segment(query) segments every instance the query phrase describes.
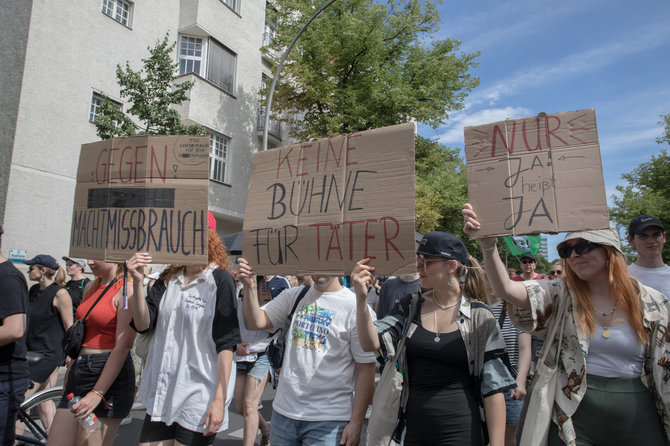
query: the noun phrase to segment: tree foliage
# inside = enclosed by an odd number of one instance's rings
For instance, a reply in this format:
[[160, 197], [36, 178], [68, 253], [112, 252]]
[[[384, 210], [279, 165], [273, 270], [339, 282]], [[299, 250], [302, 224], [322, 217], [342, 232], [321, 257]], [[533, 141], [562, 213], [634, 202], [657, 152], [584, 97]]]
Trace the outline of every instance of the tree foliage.
[[[642, 163], [631, 172], [623, 174], [622, 178], [629, 183], [625, 186], [617, 186], [618, 195], [612, 197], [614, 205], [610, 210], [610, 214], [613, 220], [620, 226], [627, 229], [631, 220], [637, 216], [643, 214], [653, 215], [666, 224], [670, 223], [670, 181], [670, 157], [666, 150], [661, 150], [659, 154], [651, 157], [650, 161]], [[665, 263], [670, 263], [670, 244], [666, 244], [663, 253]]]
[[143, 68], [138, 71], [133, 70], [127, 61], [123, 70], [118, 64], [115, 72], [120, 89], [120, 96], [132, 104], [127, 114], [120, 110], [106, 97], [95, 123], [98, 137], [106, 139], [116, 136], [130, 136], [138, 134], [192, 134], [205, 135], [205, 129], [198, 125], [184, 125], [177, 111], [171, 108], [172, 105], [178, 105], [189, 98], [187, 94], [194, 84], [193, 80], [176, 83], [178, 63], [175, 63], [172, 55], [176, 42], [170, 44], [168, 33], [162, 41], [158, 41], [154, 47], [148, 47], [149, 57], [142, 60]]
[[[439, 14], [435, 3], [429, 0], [388, 0], [380, 2], [372, 0], [340, 0], [329, 7], [302, 35], [286, 62], [274, 97], [273, 110], [281, 112], [275, 117], [293, 125], [294, 135], [302, 140], [355, 132], [415, 120], [435, 127], [444, 123], [450, 110], [462, 109], [466, 94], [478, 84], [479, 79], [468, 74], [468, 70], [476, 65], [474, 59], [479, 53], [458, 53], [460, 42], [451, 39], [433, 40], [439, 28]], [[277, 31], [272, 47], [275, 51], [283, 51], [295, 37], [302, 25], [321, 7], [311, 0], [278, 0]]]
[[660, 144], [665, 143], [670, 144], [670, 113], [665, 115], [661, 115], [662, 121], [659, 121], [659, 124], [664, 126], [664, 135], [658, 138], [657, 141]]

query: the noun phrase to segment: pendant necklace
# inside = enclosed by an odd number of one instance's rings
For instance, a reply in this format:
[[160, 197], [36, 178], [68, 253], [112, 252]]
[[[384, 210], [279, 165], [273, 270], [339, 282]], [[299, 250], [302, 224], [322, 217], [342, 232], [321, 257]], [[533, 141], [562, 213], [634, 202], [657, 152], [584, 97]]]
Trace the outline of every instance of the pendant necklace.
[[436, 309], [434, 310], [434, 314], [435, 330], [436, 334], [434, 338], [434, 341], [439, 344], [440, 340], [440, 336], [437, 324], [437, 310], [438, 306], [441, 310], [446, 310], [454, 307], [460, 303], [460, 298], [456, 303], [449, 305], [444, 305], [444, 306], [438, 303], [434, 296], [435, 295], [431, 295], [432, 299], [436, 305]]
[[603, 318], [608, 318], [607, 320], [607, 324], [602, 323], [602, 318], [601, 321], [601, 325], [603, 329], [602, 336], [603, 338], [608, 339], [610, 338], [611, 334], [609, 330], [608, 329], [613, 318], [613, 316], [616, 311], [616, 303], [612, 311], [605, 313], [597, 313]]

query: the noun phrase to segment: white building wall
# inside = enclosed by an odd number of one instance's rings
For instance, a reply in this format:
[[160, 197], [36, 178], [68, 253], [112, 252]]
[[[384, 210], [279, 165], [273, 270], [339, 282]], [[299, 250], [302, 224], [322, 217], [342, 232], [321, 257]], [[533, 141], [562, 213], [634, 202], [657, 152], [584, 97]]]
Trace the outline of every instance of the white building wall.
[[194, 75], [183, 76], [197, 81], [189, 102], [178, 108], [183, 117], [231, 138], [228, 175], [229, 184], [210, 182], [210, 207], [217, 217], [219, 234], [223, 234], [241, 230], [253, 151], [259, 150], [261, 142], [256, 129], [259, 85], [263, 68], [260, 52], [264, 22], [265, 2], [243, 0], [238, 15], [219, 0], [141, 0], [134, 4], [131, 29], [101, 13], [101, 1], [80, 2], [76, 4], [38, 0], [33, 4], [5, 210], [2, 254], [8, 256], [10, 249], [25, 249], [29, 258], [43, 252], [59, 257], [68, 253], [73, 198], [79, 154], [81, 144], [98, 140], [94, 125], [88, 122], [92, 91], [98, 91], [118, 100], [119, 90], [115, 75], [116, 65], [129, 61], [132, 68], [138, 70], [148, 50], [169, 31], [171, 41], [177, 40], [180, 31], [197, 29], [212, 36], [238, 55], [234, 95], [224, 92], [207, 81]]

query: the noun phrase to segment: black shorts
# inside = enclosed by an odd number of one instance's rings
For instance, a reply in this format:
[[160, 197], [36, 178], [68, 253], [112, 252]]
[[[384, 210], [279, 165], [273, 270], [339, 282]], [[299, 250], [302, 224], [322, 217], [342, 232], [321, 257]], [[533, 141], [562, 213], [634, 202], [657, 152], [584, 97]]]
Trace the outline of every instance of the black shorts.
[[[134, 367], [130, 356], [128, 354], [116, 379], [105, 394], [105, 399], [112, 407], [108, 407], [102, 401], [94, 410], [95, 415], [100, 418], [124, 418], [129, 415], [135, 396], [135, 384]], [[93, 389], [106, 363], [110, 352], [97, 354], [80, 355], [71, 367], [67, 379], [67, 383], [60, 402], [57, 408], [68, 408], [66, 397], [70, 392], [77, 396], [83, 397]]]
[[212, 445], [215, 439], [216, 435], [204, 436], [203, 433], [192, 431], [181, 426], [175, 422], [168, 426], [165, 422], [151, 421], [151, 417], [147, 414], [144, 420], [140, 436], [139, 443], [148, 443], [174, 439], [179, 444], [194, 446], [207, 446]]

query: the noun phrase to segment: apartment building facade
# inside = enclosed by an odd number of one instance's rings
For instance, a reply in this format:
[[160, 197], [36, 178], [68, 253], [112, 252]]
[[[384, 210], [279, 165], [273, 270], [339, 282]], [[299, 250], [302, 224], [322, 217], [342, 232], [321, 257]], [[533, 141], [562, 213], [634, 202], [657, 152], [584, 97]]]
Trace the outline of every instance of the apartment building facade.
[[[181, 79], [196, 81], [188, 100], [177, 108], [184, 121], [204, 125], [210, 136], [210, 171], [209, 206], [217, 220], [217, 231], [222, 235], [242, 230], [253, 153], [261, 149], [263, 119], [258, 90], [273, 74], [273, 58], [259, 51], [273, 33], [266, 21], [266, 0], [90, 0], [74, 3], [39, 0], [9, 0], [3, 7], [7, 13], [0, 14], [0, 34], [4, 43], [0, 53], [5, 61], [0, 67], [0, 180], [0, 220], [5, 228], [1, 254], [32, 257], [42, 252], [60, 257], [68, 252], [76, 174], [81, 144], [98, 140], [94, 123], [104, 94], [126, 111], [129, 106], [120, 97], [115, 75], [116, 65], [128, 62], [133, 69], [139, 70], [148, 50], [168, 33], [170, 40], [177, 42], [174, 53]], [[270, 124], [270, 148], [288, 144], [285, 131], [276, 121]]]

